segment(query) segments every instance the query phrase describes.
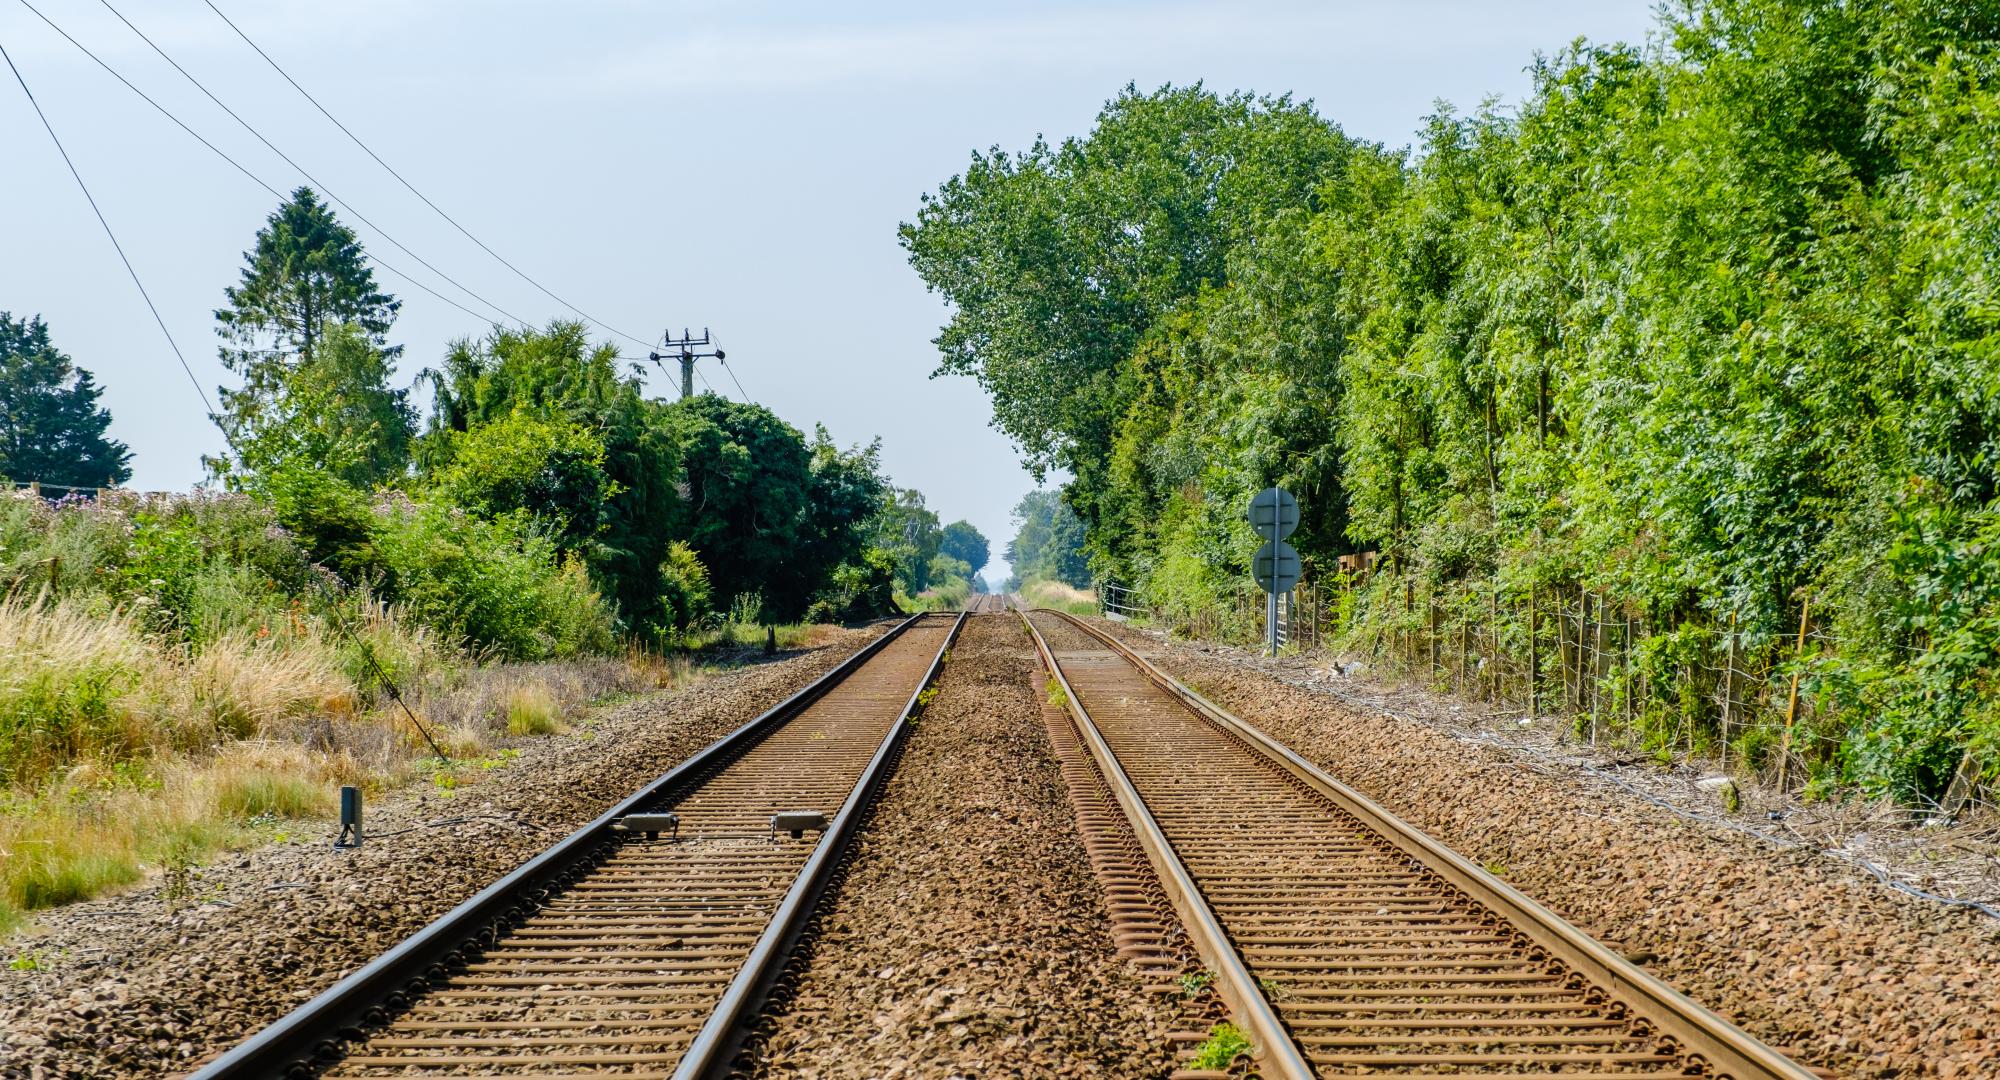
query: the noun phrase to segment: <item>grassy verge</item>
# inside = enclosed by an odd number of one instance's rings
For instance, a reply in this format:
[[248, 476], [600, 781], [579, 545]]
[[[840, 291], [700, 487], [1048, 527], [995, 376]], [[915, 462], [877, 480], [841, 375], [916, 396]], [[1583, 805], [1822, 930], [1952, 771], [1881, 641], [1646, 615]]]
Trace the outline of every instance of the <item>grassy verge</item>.
[[694, 664], [641, 656], [467, 666], [437, 665], [406, 691], [414, 709], [453, 760], [441, 762], [397, 710], [357, 707], [355, 690], [309, 649], [257, 644], [215, 645], [196, 656], [139, 635], [115, 616], [96, 618], [59, 608], [40, 612], [14, 602], [0, 607], [0, 741], [9, 774], [0, 791], [0, 929], [12, 928], [33, 911], [91, 898], [163, 874], [171, 881], [218, 853], [281, 840], [335, 812], [338, 786], [352, 783], [377, 792], [427, 777], [448, 789], [474, 781], [511, 755], [503, 745], [560, 733], [569, 717], [591, 702], [697, 678]]
[[1044, 579], [1034, 579], [1023, 583], [1019, 591], [1024, 601], [1031, 607], [1049, 608], [1079, 615], [1092, 615], [1097, 613], [1097, 602], [1094, 594], [1059, 581]]
[[[425, 780], [447, 795], [504, 767], [526, 742], [572, 731], [579, 711], [595, 702], [688, 683], [764, 643], [763, 627], [733, 626], [710, 631], [696, 652], [664, 656], [646, 651], [544, 662], [478, 664], [442, 653], [426, 657], [404, 628], [381, 624], [362, 629], [371, 638], [405, 637], [396, 653], [413, 710], [451, 758], [441, 761], [390, 702], [370, 704], [317, 636], [223, 638], [197, 653], [145, 631], [121, 614], [9, 601], [0, 607], [0, 829], [0, 932], [17, 926], [34, 911], [96, 897], [155, 878], [193, 880], [191, 870], [222, 852], [285, 840], [336, 813], [338, 786], [354, 783], [374, 793]], [[777, 635], [786, 649], [819, 644], [828, 628], [787, 625]]]

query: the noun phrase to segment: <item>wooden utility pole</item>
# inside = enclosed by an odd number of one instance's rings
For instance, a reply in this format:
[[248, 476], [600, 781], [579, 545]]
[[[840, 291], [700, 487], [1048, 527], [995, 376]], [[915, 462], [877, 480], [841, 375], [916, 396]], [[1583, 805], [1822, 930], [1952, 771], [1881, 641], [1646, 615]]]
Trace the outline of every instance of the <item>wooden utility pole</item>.
[[652, 352], [647, 356], [652, 362], [663, 366], [663, 360], [668, 357], [678, 359], [681, 370], [681, 399], [693, 397], [694, 364], [697, 359], [712, 358], [726, 362], [724, 350], [715, 347], [707, 351], [697, 351], [713, 345], [709, 329], [705, 328], [702, 336], [696, 339], [685, 329], [679, 338], [672, 337], [671, 331], [663, 331], [662, 348], [668, 351], [665, 357], [661, 352]]
[[[1789, 760], [1797, 709], [1799, 685], [1802, 672], [1795, 668], [1790, 687], [1788, 704], [1781, 742], [1778, 783], [1780, 795], [1788, 791], [1789, 773]], [[1808, 595], [1802, 601], [1801, 617], [1795, 654], [1795, 666], [1802, 656], [1808, 627], [1810, 600]]]

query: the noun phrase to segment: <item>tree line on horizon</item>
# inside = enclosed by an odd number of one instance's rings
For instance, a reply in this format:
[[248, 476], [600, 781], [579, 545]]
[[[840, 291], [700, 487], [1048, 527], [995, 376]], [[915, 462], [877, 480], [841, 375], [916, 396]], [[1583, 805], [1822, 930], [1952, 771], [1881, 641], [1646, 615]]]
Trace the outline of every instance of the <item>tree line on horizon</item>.
[[[1180, 626], [1241, 596], [1256, 538], [1241, 519], [1249, 494], [1276, 483], [1299, 495], [1306, 517], [1294, 540], [1313, 574], [1330, 579], [1340, 554], [1379, 549], [1383, 571], [1356, 596], [1347, 645], [1376, 645], [1411, 626], [1410, 588], [1482, 620], [1499, 613], [1494, 639], [1518, 647], [1531, 628], [1528, 600], [1588, 593], [1645, 629], [1630, 651], [1631, 738], [1653, 748], [1721, 738], [1707, 682], [1726, 626], [1749, 664], [1779, 680], [1796, 671], [1811, 708], [1796, 748], [1821, 792], [1847, 784], [1920, 802], [1936, 798], [1968, 762], [1989, 779], [2000, 766], [2000, 195], [2000, 7], [1936, 0], [1687, 0], [1667, 6], [1646, 45], [1574, 43], [1532, 61], [1532, 90], [1516, 106], [1438, 107], [1408, 149], [1355, 140], [1308, 102], [1187, 86], [1118, 93], [1085, 136], [981, 153], [924, 199], [900, 235], [916, 272], [951, 305], [938, 371], [976, 377], [1032, 469], [1067, 471], [1061, 500], [1083, 525], [1090, 571], [1138, 587], [1160, 619]], [[1768, 716], [1729, 735], [1750, 764], [1771, 760], [1778, 741]], [[1815, 628], [1807, 652], [1791, 646], [1803, 617]]]

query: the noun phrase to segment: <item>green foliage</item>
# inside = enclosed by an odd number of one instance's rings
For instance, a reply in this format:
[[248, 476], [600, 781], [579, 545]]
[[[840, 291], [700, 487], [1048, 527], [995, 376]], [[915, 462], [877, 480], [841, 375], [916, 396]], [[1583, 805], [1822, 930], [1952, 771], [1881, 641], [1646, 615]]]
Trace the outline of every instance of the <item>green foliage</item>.
[[1042, 578], [1059, 581], [1078, 588], [1088, 587], [1092, 579], [1084, 550], [1085, 526], [1054, 491], [1037, 490], [1026, 495], [1015, 508], [1012, 515], [1018, 531], [1005, 552], [1016, 579], [1023, 580]]
[[[408, 430], [408, 412], [401, 395], [387, 391], [382, 378], [399, 350], [382, 344], [401, 302], [378, 289], [357, 238], [309, 188], [301, 187], [269, 217], [246, 255], [239, 285], [225, 289], [226, 306], [215, 311], [225, 367], [243, 379], [241, 387], [223, 390], [220, 420], [233, 439], [243, 439], [257, 461], [210, 462], [217, 473], [260, 469], [297, 453], [332, 447], [340, 452], [328, 466], [336, 469], [393, 471]], [[342, 354], [294, 384], [294, 376], [314, 366], [324, 342]], [[337, 404], [329, 415], [313, 416], [310, 407]], [[356, 441], [373, 440], [364, 451]]]
[[282, 469], [310, 469], [346, 484], [363, 487], [400, 477], [407, 464], [414, 423], [406, 392], [388, 388], [392, 352], [376, 346], [356, 323], [326, 323], [312, 353], [286, 365], [273, 361], [259, 375], [262, 392], [252, 395], [247, 391], [230, 398], [233, 460], [211, 463], [233, 486], [256, 490]]
[[692, 548], [680, 541], [674, 541], [669, 547], [667, 557], [660, 566], [660, 596], [666, 625], [676, 632], [684, 632], [708, 616], [712, 610], [712, 593], [707, 571]]
[[[902, 238], [920, 275], [954, 305], [940, 367], [977, 376], [1032, 465], [1070, 471], [1062, 501], [1087, 524], [1091, 568], [1140, 587], [1156, 610], [1184, 629], [1233, 602], [1255, 542], [1239, 519], [1250, 492], [1280, 482], [1301, 496], [1308, 517], [1293, 542], [1322, 577], [1339, 554], [1378, 547], [1387, 575], [1357, 600], [1350, 645], [1395, 639], [1406, 584], [1451, 606], [1503, 593], [1501, 640], [1522, 645], [1525, 599], [1588, 591], [1643, 619], [1634, 738], [1659, 750], [1664, 730], [1712, 741], [1717, 720], [1701, 671], [1733, 613], [1746, 669], [1800, 675], [1804, 719], [1794, 747], [1810, 770], [1914, 801], [1939, 795], [1965, 751], [2000, 769], [1990, 587], [2000, 484], [2000, 257], [1990, 225], [1999, 216], [2000, 14], [1886, 0], [1701, 0], [1664, 10], [1658, 47], [1571, 45], [1533, 62], [1534, 91], [1514, 110], [1438, 111], [1407, 154], [1354, 143], [1304, 105], [1178, 88], [1119, 95], [1084, 138], [980, 156], [926, 200]], [[1796, 661], [1786, 644], [1808, 595], [1822, 636]], [[1767, 716], [1745, 717], [1739, 744], [1757, 756], [1769, 749]], [[1013, 548], [1017, 574], [1038, 546], [1024, 531]]]
[[915, 596], [930, 587], [932, 563], [939, 553], [942, 536], [938, 515], [926, 507], [924, 495], [916, 489], [892, 489], [884, 491], [880, 507], [874, 517], [873, 547], [888, 553], [895, 562], [897, 587], [906, 595]]
[[[557, 320], [540, 330], [495, 328], [486, 338], [453, 342], [440, 366], [423, 373], [433, 387], [432, 412], [415, 454], [423, 477], [452, 479], [454, 486], [475, 489], [483, 482], [474, 468], [455, 462], [461, 450], [506, 466], [511, 478], [498, 490], [468, 492], [482, 514], [524, 509], [554, 522], [567, 550], [585, 547], [586, 562], [630, 629], [667, 630], [673, 620], [659, 593], [659, 571], [673, 539], [685, 539], [684, 436], [665, 405], [644, 398], [638, 374], [619, 370], [616, 347], [591, 344], [581, 323]], [[592, 452], [586, 438], [601, 444], [601, 456]]]
[[986, 566], [990, 558], [990, 546], [987, 538], [968, 522], [960, 520], [944, 526], [939, 538], [940, 553], [966, 564], [966, 577], [975, 574]]
[[900, 610], [896, 596], [896, 562], [889, 552], [869, 548], [854, 559], [835, 568], [826, 586], [816, 597], [806, 616], [808, 622], [847, 622], [877, 618], [893, 614]]
[[428, 476], [433, 495], [489, 519], [525, 512], [566, 551], [578, 551], [602, 529], [604, 510], [617, 490], [604, 471], [605, 446], [584, 426], [570, 421], [540, 419], [517, 407], [515, 412], [464, 432], [446, 430], [440, 436], [448, 445], [439, 452], [447, 462]]
[[1222, 1070], [1230, 1068], [1239, 1056], [1249, 1054], [1253, 1048], [1251, 1043], [1241, 1030], [1226, 1021], [1212, 1026], [1208, 1039], [1196, 1047], [1195, 1055], [1187, 1064], [1192, 1069]]
[[89, 371], [75, 367], [71, 359], [52, 345], [46, 324], [38, 317], [19, 320], [0, 310], [0, 479], [87, 488], [122, 484], [131, 477], [128, 446], [105, 435], [112, 416], [97, 403], [101, 392]]
[[616, 639], [613, 615], [590, 582], [584, 566], [574, 557], [563, 557], [552, 540], [537, 532], [523, 514], [488, 520], [442, 504], [405, 502], [387, 508], [375, 527], [375, 544], [386, 574], [385, 591], [418, 620], [448, 635], [511, 659], [536, 660], [608, 651]]

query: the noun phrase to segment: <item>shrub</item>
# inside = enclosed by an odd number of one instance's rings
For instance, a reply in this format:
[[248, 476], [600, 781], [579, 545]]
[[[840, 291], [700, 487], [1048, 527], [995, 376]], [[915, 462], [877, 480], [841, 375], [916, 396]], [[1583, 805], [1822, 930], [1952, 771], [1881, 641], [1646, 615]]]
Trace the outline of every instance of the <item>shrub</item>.
[[807, 622], [845, 622], [877, 618], [895, 613], [898, 609], [895, 597], [895, 580], [896, 564], [893, 555], [880, 549], [871, 548], [863, 553], [859, 560], [843, 564], [835, 569], [827, 586], [816, 596], [806, 615]]
[[669, 547], [667, 557], [660, 567], [660, 598], [666, 621], [666, 628], [676, 633], [683, 633], [710, 614], [712, 600], [709, 576], [695, 551], [684, 542], [674, 541]]
[[437, 503], [401, 503], [387, 508], [379, 520], [375, 540], [389, 574], [389, 591], [412, 615], [449, 636], [510, 659], [542, 659], [608, 651], [615, 641], [613, 616], [578, 560], [559, 558], [552, 542], [532, 529], [523, 516], [513, 515], [489, 521]]

